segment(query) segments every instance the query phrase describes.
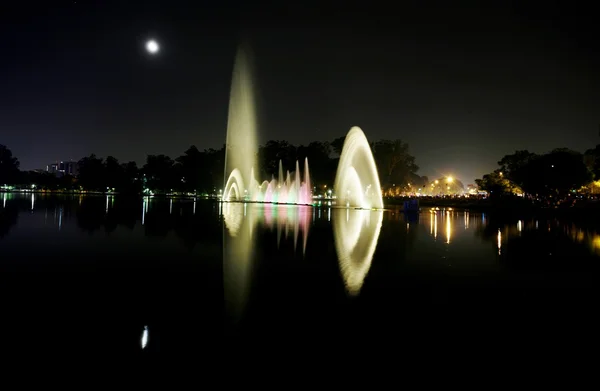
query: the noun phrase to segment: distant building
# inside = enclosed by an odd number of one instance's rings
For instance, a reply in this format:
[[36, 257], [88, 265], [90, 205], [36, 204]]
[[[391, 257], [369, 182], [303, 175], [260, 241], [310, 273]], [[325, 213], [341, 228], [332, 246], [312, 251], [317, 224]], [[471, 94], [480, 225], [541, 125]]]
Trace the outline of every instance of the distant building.
[[77, 176], [78, 174], [78, 162], [70, 161], [66, 162], [61, 162], [61, 166], [60, 169], [64, 174], [65, 175]]
[[73, 176], [77, 176], [78, 172], [78, 163], [73, 161], [62, 161], [54, 163], [47, 166], [46, 170], [47, 172], [57, 176], [57, 177], [61, 177], [67, 175]]
[[49, 165], [48, 165], [46, 169], [47, 172], [52, 174], [57, 175], [58, 171], [58, 163], [53, 163]]

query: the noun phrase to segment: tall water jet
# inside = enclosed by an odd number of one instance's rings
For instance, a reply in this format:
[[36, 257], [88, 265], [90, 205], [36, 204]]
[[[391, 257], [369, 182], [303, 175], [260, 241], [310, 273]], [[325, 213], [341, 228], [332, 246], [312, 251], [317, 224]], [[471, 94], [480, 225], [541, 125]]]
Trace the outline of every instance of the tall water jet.
[[279, 162], [278, 183], [279, 185], [283, 184], [284, 178], [283, 171], [283, 167], [281, 159]]
[[309, 171], [308, 160], [309, 159], [305, 158], [305, 169], [304, 173], [305, 177], [304, 183], [304, 187], [301, 191], [301, 197], [300, 203], [307, 204], [311, 202], [312, 196], [312, 191]]
[[[237, 182], [238, 200], [243, 199], [248, 192], [250, 188], [238, 188], [242, 186], [252, 186], [251, 171], [257, 167], [256, 153], [257, 149], [257, 136], [255, 102], [252, 79], [252, 73], [248, 49], [241, 46], [237, 51], [234, 65], [230, 95], [227, 130], [224, 175], [224, 183], [229, 183], [228, 179], [234, 170], [238, 169], [240, 173], [239, 177], [244, 180]], [[231, 191], [226, 185], [226, 192]]]
[[284, 179], [282, 162], [280, 161], [277, 181], [274, 179], [265, 186], [265, 182], [259, 182], [256, 175], [259, 171], [257, 163], [257, 137], [255, 103], [253, 94], [252, 73], [248, 53], [246, 47], [240, 47], [237, 52], [234, 66], [230, 96], [226, 142], [224, 177], [225, 186], [222, 195], [222, 201], [242, 201], [276, 203], [293, 204], [312, 204], [312, 196], [303, 196], [300, 191], [305, 187], [310, 188], [310, 181], [308, 175], [308, 163], [305, 161], [305, 182], [301, 183], [301, 176], [299, 168], [299, 162], [296, 162], [295, 179], [291, 177], [289, 171]]
[[346, 137], [344, 143], [338, 166], [334, 187], [337, 197], [337, 203], [341, 205], [366, 209], [370, 209], [374, 208], [379, 209], [383, 209], [383, 202], [380, 183], [377, 169], [370, 146], [363, 132], [360, 128], [355, 126], [351, 128]]

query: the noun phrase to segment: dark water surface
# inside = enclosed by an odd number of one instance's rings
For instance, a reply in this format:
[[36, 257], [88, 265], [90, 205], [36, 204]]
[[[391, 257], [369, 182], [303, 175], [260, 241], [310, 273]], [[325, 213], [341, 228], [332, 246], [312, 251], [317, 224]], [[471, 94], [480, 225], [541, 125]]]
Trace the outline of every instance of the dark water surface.
[[[362, 350], [406, 351], [432, 352], [453, 347], [463, 349], [528, 349], [535, 345], [560, 349], [590, 343], [597, 327], [595, 282], [600, 258], [600, 236], [593, 227], [582, 228], [568, 221], [544, 218], [521, 220], [459, 210], [425, 210], [411, 217], [394, 210], [380, 212], [343, 209], [232, 204], [182, 199], [132, 199], [116, 196], [53, 196], [0, 193], [0, 292], [2, 296], [2, 355], [60, 354], [119, 358], [182, 357], [200, 361], [210, 355], [276, 353], [291, 355], [307, 351], [321, 355], [358, 352]], [[148, 342], [143, 350], [141, 345], [144, 326], [148, 329]]]

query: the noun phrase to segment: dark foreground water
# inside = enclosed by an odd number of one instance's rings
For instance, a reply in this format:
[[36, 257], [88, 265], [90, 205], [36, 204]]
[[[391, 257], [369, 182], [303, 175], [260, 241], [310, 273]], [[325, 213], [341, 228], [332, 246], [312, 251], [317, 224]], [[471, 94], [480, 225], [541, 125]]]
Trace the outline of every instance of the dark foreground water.
[[[600, 236], [592, 226], [580, 227], [568, 221], [544, 218], [521, 220], [459, 210], [422, 210], [419, 215], [407, 216], [397, 211], [371, 212], [319, 207], [299, 207], [228, 204], [207, 201], [95, 197], [0, 194], [0, 293], [2, 297], [2, 357], [46, 355], [71, 359], [94, 357], [104, 360], [164, 358], [201, 362], [250, 364], [262, 356], [280, 359], [342, 355], [347, 365], [355, 365], [355, 360], [371, 360], [359, 353], [374, 350], [378, 355], [439, 357], [444, 352], [480, 351], [492, 356], [553, 353], [592, 345], [597, 333], [595, 283], [600, 257]], [[144, 328], [148, 338], [142, 349]]]

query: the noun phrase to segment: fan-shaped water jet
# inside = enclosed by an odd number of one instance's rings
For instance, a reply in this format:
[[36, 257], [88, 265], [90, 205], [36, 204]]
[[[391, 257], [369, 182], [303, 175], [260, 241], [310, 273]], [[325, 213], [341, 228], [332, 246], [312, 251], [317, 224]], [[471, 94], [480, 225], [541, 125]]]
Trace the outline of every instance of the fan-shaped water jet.
[[365, 209], [383, 209], [383, 202], [380, 183], [376, 165], [372, 153], [371, 148], [363, 132], [360, 128], [355, 126], [350, 129], [345, 139], [335, 179], [334, 188], [337, 195], [337, 205]]

